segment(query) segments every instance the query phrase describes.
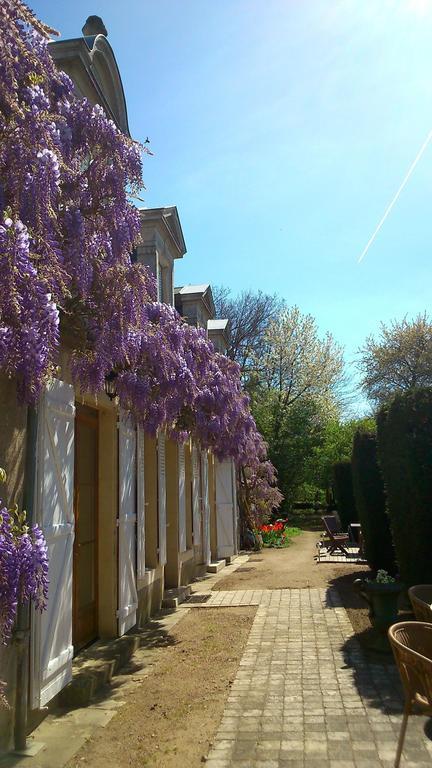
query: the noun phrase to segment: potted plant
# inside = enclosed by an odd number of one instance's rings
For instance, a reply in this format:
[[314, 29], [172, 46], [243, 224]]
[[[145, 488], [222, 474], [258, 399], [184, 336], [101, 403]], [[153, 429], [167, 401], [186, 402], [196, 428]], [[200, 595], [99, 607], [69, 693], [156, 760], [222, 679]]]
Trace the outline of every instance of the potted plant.
[[400, 594], [404, 588], [404, 585], [385, 570], [377, 570], [376, 579], [358, 579], [354, 582], [357, 589], [362, 596], [369, 604], [369, 616], [372, 626], [376, 632], [377, 636], [374, 646], [375, 650], [389, 651], [390, 649], [387, 637], [388, 628], [398, 620], [398, 603]]

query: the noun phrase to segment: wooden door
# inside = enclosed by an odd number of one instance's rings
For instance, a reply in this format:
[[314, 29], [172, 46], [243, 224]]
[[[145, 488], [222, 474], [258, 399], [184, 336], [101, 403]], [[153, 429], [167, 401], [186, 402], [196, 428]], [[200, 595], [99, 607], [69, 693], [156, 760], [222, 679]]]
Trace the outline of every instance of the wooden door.
[[98, 537], [98, 412], [94, 409], [84, 406], [77, 405], [75, 431], [75, 474], [74, 497], [75, 529], [73, 579], [73, 644], [75, 653], [98, 637], [97, 595]]

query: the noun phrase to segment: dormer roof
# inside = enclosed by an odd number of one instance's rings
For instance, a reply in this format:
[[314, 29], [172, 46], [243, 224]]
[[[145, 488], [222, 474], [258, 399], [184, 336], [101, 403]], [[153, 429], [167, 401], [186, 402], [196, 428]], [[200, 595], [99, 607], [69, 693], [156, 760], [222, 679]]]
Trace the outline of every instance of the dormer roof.
[[185, 254], [187, 250], [179, 217], [177, 207], [173, 205], [159, 208], [139, 208], [141, 221], [144, 223], [146, 222], [159, 223], [172, 240], [175, 247], [174, 258], [182, 258]]
[[117, 63], [112, 49], [105, 35], [100, 33], [72, 39], [53, 41], [49, 43], [49, 50], [57, 66], [70, 76], [80, 97], [87, 97], [91, 103], [99, 104], [122, 132], [130, 136], [128, 122], [126, 102], [122, 83]]
[[229, 325], [229, 319], [209, 319], [207, 325], [209, 331], [216, 331], [227, 332]]
[[215, 307], [210, 284], [194, 284], [192, 285], [187, 285], [174, 288], [174, 294], [180, 296], [182, 301], [193, 302], [201, 301], [205, 306], [210, 316], [215, 316]]

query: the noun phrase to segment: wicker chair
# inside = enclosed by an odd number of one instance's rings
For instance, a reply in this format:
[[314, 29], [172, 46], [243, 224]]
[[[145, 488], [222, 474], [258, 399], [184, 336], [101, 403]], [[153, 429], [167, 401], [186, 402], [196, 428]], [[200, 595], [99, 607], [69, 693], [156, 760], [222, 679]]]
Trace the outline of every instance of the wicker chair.
[[390, 627], [388, 634], [405, 693], [405, 700], [404, 713], [399, 738], [395, 763], [395, 768], [399, 767], [407, 726], [408, 718], [415, 706], [428, 714], [432, 714], [432, 624], [420, 622], [399, 622]]
[[408, 591], [415, 616], [418, 621], [432, 623], [432, 585], [418, 585], [411, 587]]

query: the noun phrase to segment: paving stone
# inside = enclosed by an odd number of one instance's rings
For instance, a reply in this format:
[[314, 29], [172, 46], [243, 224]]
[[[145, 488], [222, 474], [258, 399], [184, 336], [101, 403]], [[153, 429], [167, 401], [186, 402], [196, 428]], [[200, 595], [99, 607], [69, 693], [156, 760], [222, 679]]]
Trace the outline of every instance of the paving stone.
[[[258, 608], [245, 651], [236, 676], [219, 730], [207, 762], [210, 768], [274, 768], [389, 768], [393, 766], [404, 700], [395, 666], [369, 662], [353, 634], [349, 618], [335, 589], [324, 590], [311, 588], [300, 590], [266, 590], [217, 593], [218, 605], [257, 604]], [[432, 743], [423, 732], [426, 718], [412, 717], [409, 724], [401, 768], [422, 768], [431, 765]]]

